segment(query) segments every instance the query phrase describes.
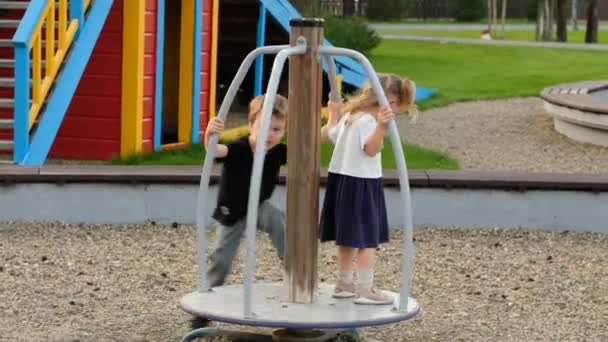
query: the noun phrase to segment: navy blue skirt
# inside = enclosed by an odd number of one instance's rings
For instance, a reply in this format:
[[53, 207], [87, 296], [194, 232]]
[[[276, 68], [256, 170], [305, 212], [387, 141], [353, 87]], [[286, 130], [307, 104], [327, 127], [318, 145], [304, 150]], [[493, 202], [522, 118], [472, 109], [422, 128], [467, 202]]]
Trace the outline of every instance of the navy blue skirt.
[[320, 238], [321, 242], [336, 241], [336, 245], [358, 248], [374, 248], [381, 244], [389, 241], [389, 231], [382, 180], [382, 178], [375, 179], [354, 177], [339, 174], [329, 173], [327, 183], [320, 224], [321, 230]]

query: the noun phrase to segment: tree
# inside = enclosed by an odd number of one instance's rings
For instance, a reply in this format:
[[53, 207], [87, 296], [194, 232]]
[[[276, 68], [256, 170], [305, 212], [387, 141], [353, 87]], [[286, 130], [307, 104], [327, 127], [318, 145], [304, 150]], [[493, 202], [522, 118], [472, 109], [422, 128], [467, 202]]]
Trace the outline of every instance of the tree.
[[568, 38], [567, 27], [567, 4], [568, 0], [557, 0], [557, 40], [561, 42], [567, 42]]
[[599, 15], [598, 10], [599, 4], [599, 0], [588, 0], [587, 15], [587, 24], [585, 40], [586, 43], [597, 43], [598, 35]]
[[493, 35], [494, 25], [494, 17], [495, 1], [497, 0], [487, 0], [487, 4], [488, 24], [488, 31], [489, 31], [491, 35]]
[[551, 41], [552, 37], [553, 27], [553, 19], [555, 11], [555, 0], [537, 0], [538, 10], [536, 26], [536, 41]]
[[502, 6], [501, 13], [502, 37], [504, 37], [505, 31], [506, 20], [507, 8], [507, 0], [500, 0], [500, 3], [498, 2], [499, 0], [487, 0], [488, 18], [488, 30], [492, 36], [494, 36], [498, 26], [498, 8]]
[[304, 14], [309, 12], [315, 5], [317, 5], [318, 1], [312, 0], [292, 0], [291, 2], [297, 10]]
[[343, 16], [352, 16], [356, 14], [355, 11], [355, 1], [353, 0], [343, 0]]
[[578, 31], [578, 12], [577, 14], [578, 8], [578, 0], [571, 0], [571, 10], [572, 12], [571, 19], [573, 23], [573, 30]]
[[497, 24], [497, 11], [498, 7], [497, 4], [497, 0], [492, 0], [492, 25], [495, 29], [498, 25]]
[[508, 0], [502, 0], [502, 11], [501, 15], [502, 19], [502, 36], [504, 39], [505, 33], [506, 16], [507, 12], [507, 4]]
[[463, 22], [474, 22], [478, 21], [484, 17], [484, 0], [450, 0], [448, 3], [448, 7], [450, 14], [456, 21]]
[[405, 13], [405, 0], [373, 0], [367, 2], [366, 14], [369, 19], [388, 21], [400, 19]]

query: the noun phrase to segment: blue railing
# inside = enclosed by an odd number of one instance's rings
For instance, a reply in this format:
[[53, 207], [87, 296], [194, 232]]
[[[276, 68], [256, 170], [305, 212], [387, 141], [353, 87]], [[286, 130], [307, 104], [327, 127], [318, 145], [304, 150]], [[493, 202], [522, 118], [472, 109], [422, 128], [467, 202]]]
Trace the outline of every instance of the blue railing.
[[[29, 150], [30, 131], [35, 123], [63, 62], [71, 45], [84, 25], [85, 12], [91, 0], [38, 0], [30, 3], [21, 21], [13, 38], [15, 64], [14, 105], [14, 162], [23, 161]], [[46, 54], [42, 55], [43, 37], [45, 41], [44, 47]], [[47, 28], [57, 26], [56, 30]]]

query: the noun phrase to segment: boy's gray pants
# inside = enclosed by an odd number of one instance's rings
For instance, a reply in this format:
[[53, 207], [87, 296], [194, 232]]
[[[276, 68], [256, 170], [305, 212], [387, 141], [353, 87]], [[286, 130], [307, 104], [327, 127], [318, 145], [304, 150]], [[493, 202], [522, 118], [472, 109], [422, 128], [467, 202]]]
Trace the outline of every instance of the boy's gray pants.
[[[223, 285], [226, 278], [231, 271], [233, 260], [238, 250], [242, 236], [246, 229], [246, 218], [243, 218], [231, 226], [220, 225], [217, 240], [216, 248], [210, 258], [211, 262], [211, 266], [208, 272], [209, 287], [214, 287]], [[268, 234], [280, 258], [284, 258], [285, 234], [285, 214], [267, 201], [265, 201], [260, 204], [258, 211], [258, 229]]]

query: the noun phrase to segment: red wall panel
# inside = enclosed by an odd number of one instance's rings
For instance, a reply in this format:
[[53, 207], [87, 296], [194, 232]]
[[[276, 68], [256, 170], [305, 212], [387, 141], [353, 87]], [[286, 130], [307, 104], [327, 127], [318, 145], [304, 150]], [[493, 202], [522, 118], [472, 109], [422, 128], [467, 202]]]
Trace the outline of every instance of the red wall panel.
[[199, 134], [202, 135], [207, 125], [209, 118], [209, 99], [210, 77], [209, 73], [211, 65], [211, 61], [210, 57], [211, 53], [212, 16], [213, 2], [218, 0], [203, 0], [202, 29], [202, 34], [201, 65], [200, 80], [201, 78], [200, 96], [200, 125]]
[[122, 49], [122, 34], [123, 20], [122, 1], [115, 1], [73, 98], [49, 155], [50, 158], [95, 159], [108, 159], [120, 154], [121, 101]]
[[145, 24], [144, 47], [144, 79], [143, 116], [142, 131], [143, 142], [142, 151], [149, 152], [153, 150], [154, 128], [154, 108], [156, 73], [156, 52], [157, 46], [156, 41], [157, 27], [156, 23], [157, 17], [157, 11], [156, 0], [146, 0]]

